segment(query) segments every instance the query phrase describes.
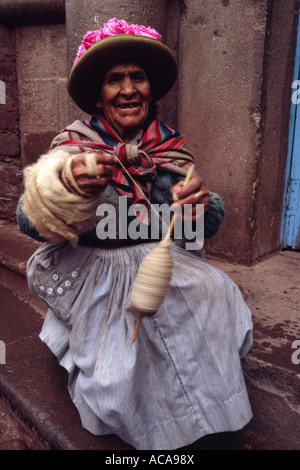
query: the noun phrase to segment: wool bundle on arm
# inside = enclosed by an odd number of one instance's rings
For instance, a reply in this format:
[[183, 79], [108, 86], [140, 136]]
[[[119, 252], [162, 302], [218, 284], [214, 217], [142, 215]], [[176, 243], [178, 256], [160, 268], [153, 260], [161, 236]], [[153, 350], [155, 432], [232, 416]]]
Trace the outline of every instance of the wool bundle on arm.
[[86, 232], [91, 226], [94, 221], [96, 210], [104, 193], [100, 193], [92, 197], [85, 197], [69, 191], [60, 177], [66, 165], [70, 158], [70, 154], [60, 149], [56, 149], [40, 157], [36, 163], [25, 168], [24, 173], [24, 182], [25, 186], [24, 199], [24, 211], [33, 225], [38, 231], [40, 235], [49, 241], [54, 242], [62, 242], [66, 240], [75, 245], [77, 244], [79, 235]]

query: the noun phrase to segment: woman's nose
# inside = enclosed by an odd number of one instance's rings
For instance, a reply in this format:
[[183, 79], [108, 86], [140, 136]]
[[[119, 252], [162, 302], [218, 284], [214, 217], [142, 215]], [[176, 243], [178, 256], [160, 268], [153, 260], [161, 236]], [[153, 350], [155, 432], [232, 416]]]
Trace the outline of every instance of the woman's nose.
[[123, 94], [130, 95], [134, 94], [136, 91], [133, 82], [130, 77], [125, 77], [122, 83], [121, 91]]

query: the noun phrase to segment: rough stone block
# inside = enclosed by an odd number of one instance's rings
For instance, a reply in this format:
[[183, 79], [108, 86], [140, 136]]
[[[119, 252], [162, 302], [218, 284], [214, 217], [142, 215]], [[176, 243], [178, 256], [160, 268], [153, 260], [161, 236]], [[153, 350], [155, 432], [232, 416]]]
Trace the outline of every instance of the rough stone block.
[[67, 99], [66, 78], [40, 79], [33, 78], [22, 83], [20, 87], [20, 110], [21, 114], [20, 119], [22, 133], [35, 132], [45, 132], [50, 130], [59, 129], [66, 125], [67, 107]]
[[21, 179], [17, 175], [21, 168], [20, 160], [11, 160], [7, 159], [0, 162], [0, 179], [1, 183], [0, 196], [0, 219], [4, 219], [15, 222], [16, 218], [15, 214], [19, 198], [22, 193], [23, 189], [23, 184]]
[[24, 165], [36, 162], [40, 156], [48, 151], [51, 143], [53, 139], [58, 133], [54, 131], [47, 131], [49, 132], [23, 133], [21, 142], [22, 150], [22, 159]]
[[18, 71], [18, 77], [21, 82], [35, 78], [49, 78], [66, 77], [67, 73], [66, 64], [66, 45], [65, 24], [59, 24], [57, 25], [46, 25], [16, 28], [17, 61]]
[[0, 156], [17, 157], [19, 156], [20, 148], [20, 141], [18, 121], [19, 117], [17, 82], [16, 62], [15, 53], [15, 38], [14, 31], [0, 24], [0, 81], [1, 85], [0, 108]]

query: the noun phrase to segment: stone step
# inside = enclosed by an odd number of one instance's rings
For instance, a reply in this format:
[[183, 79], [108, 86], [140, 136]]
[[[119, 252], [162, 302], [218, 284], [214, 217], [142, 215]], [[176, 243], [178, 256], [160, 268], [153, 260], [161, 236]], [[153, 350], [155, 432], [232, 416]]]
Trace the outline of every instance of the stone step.
[[[132, 448], [115, 436], [93, 436], [82, 428], [79, 416], [67, 392], [67, 375], [65, 370], [60, 367], [56, 359], [38, 337], [45, 315], [45, 308], [42, 303], [33, 299], [28, 292], [26, 276], [26, 261], [40, 244], [31, 240], [19, 232], [18, 227], [11, 225], [0, 226], [0, 291], [1, 339], [6, 344], [6, 364], [0, 364], [0, 396], [9, 407], [46, 448], [55, 449], [75, 449], [128, 450]], [[206, 437], [189, 446], [188, 449], [209, 449], [213, 450], [232, 449], [272, 450], [277, 449], [299, 449], [299, 432], [299, 367], [289, 361], [284, 362], [284, 354], [291, 354], [291, 350], [287, 352], [287, 341], [283, 337], [280, 357], [278, 346], [278, 337], [274, 335], [275, 321], [274, 326], [266, 311], [259, 318], [255, 312], [254, 319], [255, 343], [250, 353], [243, 362], [243, 368], [254, 416], [248, 426], [242, 430], [234, 433], [224, 433]], [[215, 260], [210, 260], [230, 275], [238, 284], [251, 308], [252, 312], [262, 308], [265, 299], [269, 296], [269, 308], [274, 309], [281, 307], [269, 284], [262, 288], [260, 282], [270, 268], [269, 264], [260, 265], [259, 269], [242, 267]], [[289, 289], [299, 284], [297, 277], [292, 275], [295, 285], [290, 280]], [[294, 260], [294, 269], [298, 269], [300, 262]], [[269, 342], [270, 346], [265, 350], [261, 344]], [[283, 257], [286, 264], [287, 257]]]
[[42, 314], [45, 312], [45, 308], [42, 302], [38, 299], [30, 295], [28, 288], [26, 274], [26, 267], [27, 261], [34, 252], [41, 244], [33, 240], [21, 233], [15, 224], [6, 224], [2, 222], [0, 225], [0, 284], [10, 290], [21, 299], [29, 303], [34, 308]]
[[[67, 373], [59, 364], [46, 345], [40, 341], [38, 335], [42, 325], [43, 319], [31, 305], [21, 300], [5, 287], [0, 286], [1, 337], [6, 346], [6, 364], [0, 364], [0, 397], [6, 405], [26, 427], [27, 431], [23, 429], [23, 436], [13, 442], [9, 441], [0, 442], [0, 449], [10, 448], [17, 444], [22, 450], [22, 442], [26, 443], [30, 437], [29, 449], [74, 450], [97, 450], [116, 451], [131, 450], [132, 448], [115, 436], [94, 436], [82, 428], [78, 413], [67, 392]], [[277, 449], [277, 446], [258, 436], [248, 429], [233, 433], [224, 433], [206, 437], [187, 447], [186, 450], [223, 450]]]

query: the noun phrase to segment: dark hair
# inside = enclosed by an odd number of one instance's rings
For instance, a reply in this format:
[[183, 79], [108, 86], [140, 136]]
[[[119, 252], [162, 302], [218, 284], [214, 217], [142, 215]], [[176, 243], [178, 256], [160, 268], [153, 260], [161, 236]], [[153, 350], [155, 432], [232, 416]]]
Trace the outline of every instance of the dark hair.
[[156, 119], [157, 115], [157, 107], [156, 102], [151, 101], [149, 107], [149, 109], [147, 117], [143, 125], [143, 133], [144, 133], [154, 119]]

